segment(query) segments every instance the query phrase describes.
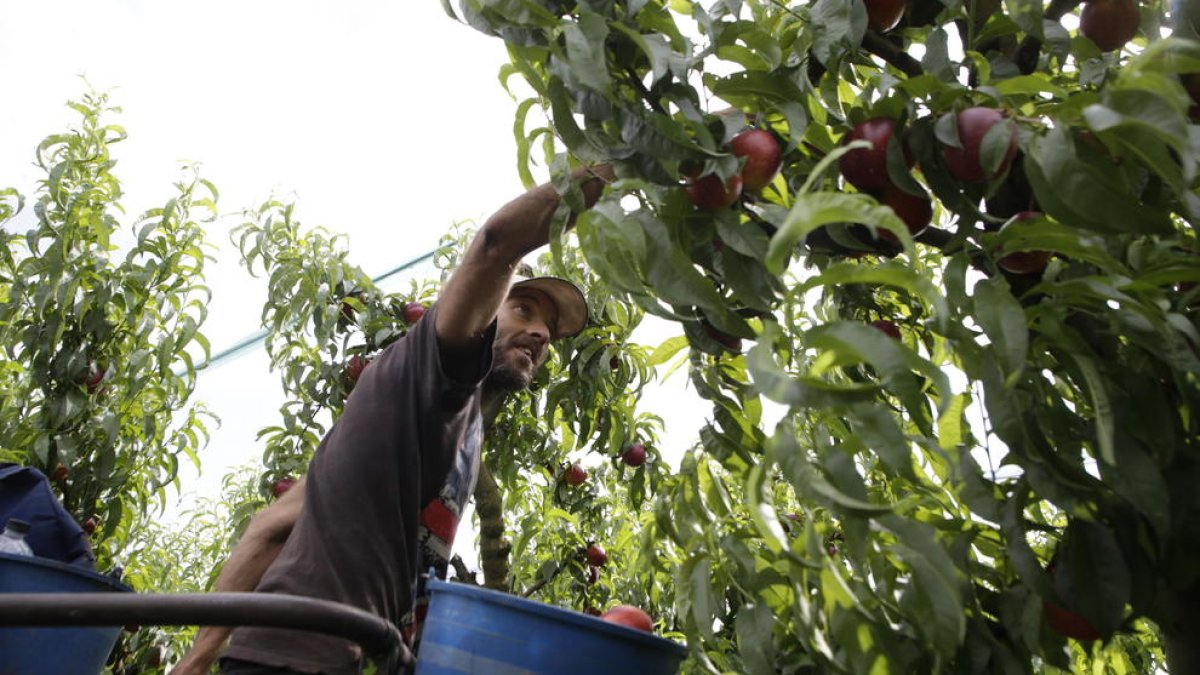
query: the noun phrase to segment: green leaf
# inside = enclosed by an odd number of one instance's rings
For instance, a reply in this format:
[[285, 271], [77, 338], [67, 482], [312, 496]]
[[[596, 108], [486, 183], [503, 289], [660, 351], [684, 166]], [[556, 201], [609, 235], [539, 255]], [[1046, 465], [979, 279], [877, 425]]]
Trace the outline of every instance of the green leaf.
[[1017, 76], [994, 83], [995, 89], [1003, 96], [1050, 94], [1056, 98], [1065, 99], [1069, 96], [1067, 91], [1053, 83], [1046, 74], [1039, 73]]
[[806, 280], [799, 288], [800, 293], [819, 286], [843, 286], [848, 284], [889, 285], [909, 291], [926, 302], [932, 309], [939, 324], [944, 327], [944, 322], [949, 316], [949, 309], [945, 298], [934, 284], [929, 279], [913, 268], [894, 261], [890, 261], [876, 265], [862, 265], [849, 262], [837, 263], [829, 266], [820, 274]]
[[993, 251], [996, 259], [1005, 254], [1024, 251], [1051, 251], [1069, 259], [1088, 262], [1110, 273], [1125, 273], [1125, 267], [1105, 250], [1103, 239], [1094, 233], [1057, 223], [1045, 217], [1020, 220], [1007, 223], [1001, 232], [985, 234], [982, 242], [985, 249]]
[[764, 542], [771, 551], [778, 553], [787, 548], [786, 536], [777, 518], [774, 507], [766, 498], [765, 486], [767, 473], [764, 462], [751, 467], [746, 482], [746, 502], [749, 514]]
[[1090, 395], [1094, 418], [1097, 441], [1102, 460], [1110, 465], [1116, 465], [1116, 454], [1114, 446], [1114, 428], [1115, 422], [1113, 408], [1105, 384], [1105, 379], [1095, 364], [1083, 354], [1071, 353], [1070, 357], [1083, 375]]
[[678, 352], [687, 347], [688, 343], [686, 336], [676, 336], [667, 339], [658, 345], [647, 360], [648, 365], [653, 366], [661, 365], [667, 362]]
[[950, 658], [961, 642], [966, 630], [966, 618], [963, 612], [963, 600], [960, 581], [961, 573], [954, 565], [946, 550], [936, 539], [930, 525], [888, 514], [877, 519], [878, 525], [898, 538], [893, 548], [912, 570], [913, 590], [921, 599], [915, 606], [920, 610], [914, 621], [915, 629], [945, 658]]
[[647, 282], [662, 300], [676, 306], [695, 306], [721, 313], [726, 312], [725, 305], [710, 280], [699, 272], [677, 243], [673, 241], [663, 221], [647, 211], [639, 211], [628, 216], [640, 223], [645, 234], [647, 252], [654, 251], [644, 261]]
[[739, 253], [757, 260], [765, 259], [769, 243], [769, 238], [761, 228], [748, 223], [735, 222], [731, 220], [718, 219], [716, 223], [718, 235], [725, 244]]
[[1008, 383], [1015, 382], [1025, 365], [1028, 346], [1028, 331], [1024, 310], [1012, 295], [1004, 278], [997, 276], [979, 281], [975, 286], [974, 295], [975, 317], [991, 342], [1006, 373]]
[[825, 225], [838, 222], [859, 223], [872, 228], [880, 228], [890, 231], [899, 238], [907, 250], [912, 251], [912, 239], [907, 227], [890, 208], [881, 205], [871, 197], [860, 193], [819, 192], [797, 195], [784, 223], [771, 239], [766, 262], [768, 269], [774, 274], [781, 276], [795, 247], [806, 238], [808, 234]]
[[1121, 547], [1112, 530], [1099, 524], [1075, 518], [1068, 527], [1058, 552], [1058, 559], [1054, 574], [1057, 590], [1069, 607], [1082, 613], [1102, 635], [1109, 635], [1122, 624], [1131, 592], [1131, 580]]
[[762, 602], [743, 605], [737, 612], [735, 626], [739, 651], [743, 657], [748, 675], [776, 675], [776, 652], [773, 637], [773, 629], [775, 619], [769, 606]]
[[1027, 502], [1028, 488], [1027, 479], [1022, 478], [1014, 485], [1012, 494], [1004, 504], [1000, 521], [1001, 529], [1012, 566], [1023, 584], [1033, 589], [1036, 593], [1044, 598], [1054, 598], [1053, 590], [1039, 560], [1029, 543], [1024, 511]]
[[883, 461], [895, 474], [914, 481], [918, 480], [912, 466], [912, 459], [910, 446], [901, 429], [889, 411], [882, 406], [869, 404], [860, 404], [852, 407], [848, 419], [857, 439], [876, 452]]
[[939, 448], [949, 451], [958, 448], [966, 443], [969, 432], [965, 423], [965, 410], [972, 403], [970, 395], [965, 393], [955, 395], [945, 414], [939, 417], [937, 425], [937, 436]]
[[1015, 122], [1008, 117], [988, 129], [981, 142], [979, 154], [979, 162], [986, 175], [993, 175], [999, 172], [1009, 153], [1014, 132]]
[[630, 38], [643, 51], [650, 63], [652, 76], [650, 86], [652, 86], [668, 74], [673, 59], [677, 56], [664, 36], [655, 34], [646, 35], [638, 32], [620, 22], [612, 22], [610, 26]]
[[[826, 460], [831, 463], [826, 470], [832, 469], [849, 488], [859, 494], [849, 494], [829, 480], [825, 474], [810, 463], [806, 453], [800, 449], [795, 437], [795, 429], [786, 420], [777, 427], [774, 435], [766, 441], [767, 458], [777, 463], [785, 476], [799, 494], [819, 500], [832, 508], [861, 516], [874, 516], [892, 512], [892, 505], [867, 502], [861, 476], [857, 477], [857, 487], [850, 487], [854, 484], [853, 477], [847, 474], [846, 470], [854, 472], [853, 463], [840, 462], [835, 455], [839, 450], [831, 450]], [[769, 512], [773, 526], [779, 527], [772, 508]], [[843, 455], [842, 460], [850, 460]]]
[[[1189, 141], [1182, 111], [1175, 110], [1150, 91], [1128, 91], [1113, 104], [1124, 101], [1127, 108], [1133, 108], [1132, 114], [1127, 114], [1118, 109], [1095, 103], [1083, 110], [1084, 118], [1092, 129], [1118, 141], [1126, 152], [1135, 156], [1166, 180], [1176, 193], [1182, 193], [1185, 187], [1185, 176], [1195, 172], [1195, 159], [1188, 150]], [[1105, 99], [1113, 99], [1118, 97], [1114, 93]]]
[[1133, 232], [1148, 234], [1163, 234], [1172, 231], [1168, 212], [1140, 202], [1109, 168], [1103, 169], [1091, 163], [1080, 161], [1064, 129], [1060, 127], [1049, 130], [1043, 137], [1032, 139], [1027, 148], [1025, 168], [1039, 204], [1056, 220], [1083, 229], [1110, 233]]
[[847, 52], [861, 43], [867, 27], [866, 14], [864, 5], [846, 0], [818, 0], [811, 7], [810, 11], [813, 34], [813, 52], [822, 63], [828, 66], [836, 62]]
[[752, 108], [760, 106], [765, 102], [786, 103], [804, 100], [804, 94], [794, 81], [779, 71], [768, 72], [760, 71], [744, 71], [722, 78], [705, 77], [713, 94], [735, 106], [743, 108]]
[[778, 328], [769, 324], [755, 345], [747, 354], [747, 366], [756, 390], [775, 402], [798, 408], [842, 407], [859, 402], [874, 401], [881, 388], [874, 384], [833, 385], [816, 378], [790, 376], [776, 363], [770, 346], [778, 333]]
[[693, 616], [702, 635], [709, 640], [714, 639], [713, 628], [713, 611], [711, 565], [708, 556], [703, 556], [696, 561], [691, 571], [690, 580], [692, 591], [691, 595]]
[[803, 341], [809, 348], [822, 352], [815, 368], [843, 367], [864, 363], [868, 364], [877, 371], [885, 386], [904, 403], [910, 415], [916, 415], [926, 405], [922, 384], [910, 375], [915, 371], [928, 378], [941, 396], [939, 414], [945, 413], [953, 397], [948, 378], [937, 366], [918, 355], [905, 345], [887, 336], [874, 327], [858, 322], [834, 322], [815, 327], [804, 334]]
[[713, 156], [729, 156], [712, 152], [697, 144], [688, 133], [684, 125], [664, 115], [644, 110], [622, 110], [621, 139], [636, 150], [657, 160], [682, 160], [691, 159], [701, 154]]
[[770, 311], [777, 301], [777, 294], [773, 282], [777, 279], [768, 273], [764, 266], [756, 260], [743, 256], [730, 247], [718, 253], [716, 257], [717, 266], [735, 298], [749, 307], [763, 311]]
[[644, 230], [636, 219], [627, 217], [616, 201], [605, 199], [580, 215], [576, 227], [585, 256], [597, 274], [604, 278], [614, 287], [635, 294], [641, 294], [647, 292], [643, 282], [642, 262], [647, 255], [647, 243]]
[[605, 43], [609, 30], [607, 21], [601, 16], [589, 11], [583, 11], [576, 22], [567, 22], [561, 25], [565, 40], [567, 56], [572, 72], [582, 85], [601, 93], [606, 93], [611, 86], [611, 80], [606, 63]]
[[584, 161], [603, 161], [607, 159], [602, 152], [596, 148], [580, 129], [574, 118], [566, 89], [561, 79], [553, 77], [549, 80], [548, 93], [551, 103], [551, 116], [557, 134], [571, 151]]

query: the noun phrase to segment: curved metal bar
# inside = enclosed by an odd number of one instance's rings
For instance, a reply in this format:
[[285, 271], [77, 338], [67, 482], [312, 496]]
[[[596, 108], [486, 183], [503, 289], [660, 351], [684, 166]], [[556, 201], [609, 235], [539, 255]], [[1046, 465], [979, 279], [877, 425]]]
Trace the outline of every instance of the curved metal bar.
[[253, 593], [145, 594], [101, 592], [97, 593], [0, 593], [0, 627], [59, 626], [109, 626], [129, 624], [190, 626], [259, 626], [315, 632], [348, 639], [361, 645], [367, 654], [381, 660], [389, 673], [398, 672], [400, 666], [410, 667], [415, 663], [397, 628], [385, 619], [359, 609], [331, 601], [279, 594]]

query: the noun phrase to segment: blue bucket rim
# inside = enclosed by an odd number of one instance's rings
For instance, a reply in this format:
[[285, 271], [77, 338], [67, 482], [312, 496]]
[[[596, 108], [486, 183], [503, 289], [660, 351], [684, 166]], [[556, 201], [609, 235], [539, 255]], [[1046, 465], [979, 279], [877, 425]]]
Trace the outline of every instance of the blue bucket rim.
[[681, 659], [687, 655], [687, 647], [672, 640], [623, 625], [605, 621], [598, 617], [531, 600], [503, 592], [463, 583], [455, 583], [433, 578], [427, 580], [427, 589], [432, 595], [442, 591], [465, 596], [525, 612], [529, 612], [556, 620], [564, 620], [590, 630], [600, 630], [616, 637], [638, 641], [648, 646], [672, 649]]
[[82, 567], [46, 558], [38, 557], [23, 556], [0, 552], [0, 562], [5, 561], [40, 567], [76, 575], [109, 586], [111, 590], [122, 592], [134, 592], [132, 587], [110, 577]]

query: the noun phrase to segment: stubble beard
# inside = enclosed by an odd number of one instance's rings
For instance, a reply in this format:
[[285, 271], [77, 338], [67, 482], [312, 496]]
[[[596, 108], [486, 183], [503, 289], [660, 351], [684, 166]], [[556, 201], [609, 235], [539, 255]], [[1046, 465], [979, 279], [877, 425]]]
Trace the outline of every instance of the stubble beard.
[[499, 393], [513, 393], [528, 388], [533, 378], [533, 373], [523, 369], [515, 363], [515, 356], [511, 348], [498, 350], [494, 355], [492, 367], [485, 379], [484, 386], [492, 391]]

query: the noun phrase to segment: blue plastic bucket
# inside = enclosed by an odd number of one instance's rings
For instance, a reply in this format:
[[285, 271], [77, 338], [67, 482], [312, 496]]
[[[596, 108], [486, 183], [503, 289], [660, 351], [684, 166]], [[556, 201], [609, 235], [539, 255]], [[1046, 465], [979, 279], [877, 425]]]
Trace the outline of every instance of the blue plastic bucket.
[[631, 628], [607, 622], [595, 617], [470, 585], [431, 580], [427, 587], [432, 594], [417, 656], [416, 675], [612, 675], [674, 675], [687, 654], [683, 645]]
[[[122, 627], [112, 627], [16, 628], [0, 628], [0, 675], [96, 675], [102, 671]], [[112, 579], [78, 567], [43, 558], [16, 556], [0, 553], [0, 593], [131, 592], [130, 588]]]

